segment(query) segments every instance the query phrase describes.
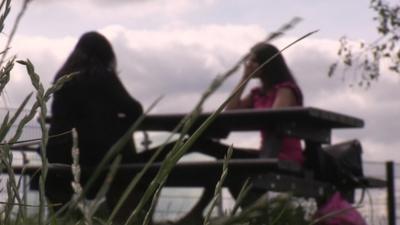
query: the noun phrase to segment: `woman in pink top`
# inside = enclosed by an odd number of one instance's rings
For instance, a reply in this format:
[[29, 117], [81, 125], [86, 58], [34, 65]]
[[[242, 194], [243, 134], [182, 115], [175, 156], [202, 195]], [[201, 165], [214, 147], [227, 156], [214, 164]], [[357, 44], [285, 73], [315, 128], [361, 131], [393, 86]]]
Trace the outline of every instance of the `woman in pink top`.
[[[227, 106], [226, 110], [242, 109], [247, 108], [276, 108], [296, 106], [302, 106], [303, 100], [301, 91], [286, 64], [282, 55], [279, 55], [257, 72], [254, 77], [261, 81], [261, 86], [254, 88], [247, 96], [243, 97], [243, 86]], [[285, 160], [292, 161], [302, 166], [304, 160], [299, 139], [286, 137], [282, 138], [266, 131], [261, 131], [262, 137], [262, 142], [261, 149], [257, 155], [253, 149], [234, 148], [232, 158], [278, 157], [281, 160]], [[260, 43], [251, 48], [251, 54], [245, 65], [244, 72], [241, 83], [263, 63], [279, 51], [273, 46], [265, 43]], [[208, 140], [203, 140], [200, 142], [196, 143], [197, 147], [202, 150], [202, 153], [213, 156], [217, 158], [223, 158], [228, 147], [221, 143]], [[206, 187], [204, 192], [196, 206], [196, 210], [192, 210], [193, 213], [187, 215], [181, 220], [182, 224], [192, 218], [202, 216], [194, 213], [200, 212], [213, 197], [214, 187]], [[256, 191], [247, 193], [246, 198], [242, 200], [242, 206], [246, 206], [259, 198], [260, 194]], [[267, 146], [267, 142], [274, 138], [279, 143], [278, 152], [273, 152]], [[235, 185], [228, 187], [235, 198], [240, 192], [241, 186]]]
[[[260, 86], [253, 88], [248, 95], [243, 96], [243, 91], [245, 87], [242, 87], [229, 103], [226, 108], [226, 110], [242, 109], [247, 108], [268, 108], [273, 109], [285, 107], [303, 106], [303, 97], [301, 91], [281, 54], [279, 54], [271, 61], [259, 69], [253, 77], [260, 80]], [[304, 159], [302, 153], [301, 144], [299, 139], [287, 137], [280, 138], [275, 136], [275, 134], [265, 131], [261, 131], [262, 141], [260, 153], [260, 157], [277, 157], [281, 160], [285, 160], [295, 162], [302, 166]], [[274, 55], [280, 51], [277, 48], [270, 44], [262, 42], [257, 44], [251, 49], [250, 56], [244, 66], [244, 73], [240, 83], [246, 79], [251, 74], [262, 64]], [[266, 143], [273, 138], [281, 140], [279, 143], [278, 152], [274, 152], [268, 148]]]

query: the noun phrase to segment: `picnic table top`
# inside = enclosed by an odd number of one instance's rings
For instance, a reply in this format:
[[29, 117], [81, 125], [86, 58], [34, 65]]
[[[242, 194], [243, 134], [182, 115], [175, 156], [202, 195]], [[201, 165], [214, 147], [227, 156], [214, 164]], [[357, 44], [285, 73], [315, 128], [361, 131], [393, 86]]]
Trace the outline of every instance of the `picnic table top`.
[[[287, 107], [289, 108], [271, 109], [245, 109], [225, 111], [220, 114], [211, 125], [210, 129], [237, 131], [247, 131], [264, 129], [270, 127], [303, 128], [325, 129], [346, 128], [360, 128], [364, 126], [364, 121], [361, 119], [343, 114], [311, 107]], [[158, 131], [172, 131], [176, 126], [186, 115], [185, 113], [176, 113], [174, 114], [150, 114], [146, 116], [142, 124], [140, 125], [140, 129]], [[201, 114], [194, 126], [201, 124], [208, 117], [213, 113], [207, 112]]]

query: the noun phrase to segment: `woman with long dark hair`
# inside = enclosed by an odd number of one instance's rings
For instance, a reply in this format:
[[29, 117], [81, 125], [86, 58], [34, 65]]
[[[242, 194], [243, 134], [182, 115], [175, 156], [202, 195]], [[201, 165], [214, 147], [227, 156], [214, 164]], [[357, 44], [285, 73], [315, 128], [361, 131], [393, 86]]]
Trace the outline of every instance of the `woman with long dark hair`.
[[[127, 132], [129, 128], [142, 113], [142, 105], [129, 95], [118, 77], [116, 70], [116, 58], [111, 45], [104, 36], [96, 32], [89, 32], [82, 35], [71, 54], [56, 75], [55, 80], [67, 74], [76, 73], [71, 80], [65, 83], [62, 88], [54, 93], [51, 109], [51, 119], [49, 131], [49, 135], [58, 135], [76, 128], [78, 136], [79, 160], [80, 165], [84, 167], [96, 167], [114, 143]], [[46, 184], [46, 195], [50, 202], [61, 204], [57, 209], [70, 200], [73, 193], [71, 185], [72, 177], [66, 177], [65, 174], [49, 173]], [[72, 146], [72, 135], [72, 133], [49, 139], [47, 150], [48, 162], [53, 163], [72, 164], [71, 150]], [[136, 155], [135, 146], [132, 137], [121, 149], [122, 163], [134, 162]], [[111, 201], [111, 205], [115, 203], [128, 181], [116, 180], [117, 185], [121, 186], [121, 190], [115, 191], [116, 186], [110, 186], [114, 195], [107, 194], [107, 202]], [[90, 199], [94, 198], [105, 177], [98, 179], [97, 183], [89, 190], [85, 198]], [[82, 173], [81, 184], [85, 185], [91, 174]]]
[[[225, 109], [229, 110], [251, 108], [265, 108], [274, 109], [286, 107], [303, 106], [303, 96], [301, 90], [286, 63], [283, 57], [275, 46], [267, 43], [261, 42], [252, 47], [249, 57], [244, 67], [244, 73], [240, 83], [246, 79], [250, 75], [255, 72], [254, 77], [260, 81], [260, 86], [253, 88], [249, 94], [243, 97], [243, 92], [245, 87], [242, 87], [229, 103]], [[272, 133], [265, 131], [261, 131], [262, 137], [261, 149], [259, 153], [260, 157], [276, 157], [281, 160], [287, 160], [302, 165], [304, 160], [301, 148], [301, 144], [299, 139], [287, 137], [283, 138], [279, 143], [278, 151], [270, 150], [266, 144], [269, 139], [277, 138]], [[273, 59], [257, 71], [255, 70], [273, 56]]]

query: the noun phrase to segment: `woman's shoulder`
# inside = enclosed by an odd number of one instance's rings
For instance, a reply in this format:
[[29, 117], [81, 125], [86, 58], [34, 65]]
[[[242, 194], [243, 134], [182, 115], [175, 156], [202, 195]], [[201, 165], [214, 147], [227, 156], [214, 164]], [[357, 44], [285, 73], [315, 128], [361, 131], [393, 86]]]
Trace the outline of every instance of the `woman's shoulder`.
[[302, 92], [300, 88], [297, 83], [296, 83], [292, 81], [285, 81], [287, 82], [283, 82], [275, 85], [273, 88], [276, 92], [280, 90], [281, 89], [289, 89], [294, 92], [296, 93], [294, 94], [298, 94], [302, 95]]
[[301, 90], [299, 86], [295, 82], [291, 81], [286, 81], [288, 82], [283, 82], [275, 85], [274, 88], [276, 92], [277, 92], [282, 89], [287, 89], [291, 90], [294, 94], [297, 100], [297, 101], [301, 106], [303, 103], [303, 95]]

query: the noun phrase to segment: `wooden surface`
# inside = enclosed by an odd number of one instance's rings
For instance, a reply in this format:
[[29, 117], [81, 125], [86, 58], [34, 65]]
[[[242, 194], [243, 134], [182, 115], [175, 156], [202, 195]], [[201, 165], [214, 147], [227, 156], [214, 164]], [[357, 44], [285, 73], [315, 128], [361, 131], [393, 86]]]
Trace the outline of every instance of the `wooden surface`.
[[[234, 171], [239, 175], [259, 174], [275, 170], [279, 170], [285, 173], [297, 174], [301, 174], [302, 170], [300, 167], [290, 162], [280, 161], [277, 159], [260, 159], [257, 158], [253, 159], [231, 159], [228, 164], [229, 171]], [[190, 161], [180, 162], [172, 169], [175, 171], [181, 170], [181, 173], [194, 174], [198, 173], [211, 174], [221, 174], [223, 165], [223, 160], [214, 160], [212, 161]], [[119, 167], [119, 172], [129, 175], [134, 175], [142, 169], [145, 165], [145, 163], [133, 163], [131, 164], [121, 164]], [[14, 166], [14, 172], [20, 174], [18, 173], [32, 174], [36, 172], [41, 168], [37, 165], [28, 165], [24, 166]], [[71, 169], [70, 165], [64, 164], [49, 164], [49, 169], [57, 173], [71, 173]], [[162, 167], [162, 162], [157, 162], [150, 165], [149, 172], [154, 174]], [[86, 167], [82, 167], [82, 173], [91, 172], [96, 168]]]
[[[282, 125], [301, 128], [326, 128], [330, 129], [343, 128], [360, 128], [364, 126], [363, 120], [346, 115], [333, 112], [310, 107], [289, 107], [291, 108], [274, 109], [272, 110], [260, 109], [238, 110], [226, 111], [220, 114], [211, 126], [213, 129], [217, 129], [235, 131], [243, 131], [258, 130], [269, 127], [283, 126]], [[186, 114], [148, 114], [139, 129], [147, 130], [162, 131], [170, 131], [174, 129], [179, 122], [183, 119]], [[199, 118], [197, 124], [199, 124], [205, 120], [212, 113], [203, 113]]]
[[[296, 194], [304, 196], [315, 197], [319, 193], [314, 191], [316, 187], [321, 188], [332, 187], [328, 184], [319, 182], [314, 182], [311, 177], [304, 176], [304, 171], [293, 163], [280, 161], [276, 159], [231, 159], [228, 164], [228, 173], [224, 182], [224, 186], [231, 186], [235, 187], [240, 186], [248, 179], [257, 184], [257, 188], [264, 191], [269, 190], [279, 191], [280, 188], [290, 183], [290, 188], [298, 182], [302, 181], [302, 187], [297, 186]], [[173, 169], [169, 175], [167, 181], [166, 186], [171, 187], [214, 187], [220, 179], [223, 168], [223, 160], [217, 160], [213, 161], [197, 161], [179, 162]], [[134, 164], [124, 164], [119, 167], [118, 175], [122, 175], [128, 179], [132, 179], [145, 166], [144, 162]], [[48, 173], [55, 173], [64, 176], [68, 179], [72, 179], [70, 166], [61, 164], [50, 164]], [[149, 169], [141, 180], [141, 184], [148, 185], [155, 176], [161, 167], [162, 163], [154, 163]], [[23, 167], [14, 167], [15, 173], [21, 173], [23, 170], [25, 174], [36, 174], [40, 173], [40, 167], [36, 166]], [[82, 175], [88, 172], [92, 172], [94, 168], [83, 168], [80, 169]], [[265, 180], [267, 176], [269, 181]]]

